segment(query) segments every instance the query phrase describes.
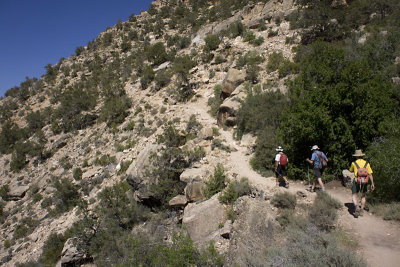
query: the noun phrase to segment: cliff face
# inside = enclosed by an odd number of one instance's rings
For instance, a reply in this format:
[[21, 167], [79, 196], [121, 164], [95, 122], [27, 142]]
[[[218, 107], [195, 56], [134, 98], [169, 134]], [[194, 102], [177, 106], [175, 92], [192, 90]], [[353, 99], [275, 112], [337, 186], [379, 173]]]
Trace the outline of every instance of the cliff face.
[[[213, 17], [219, 1], [194, 8], [185, 1], [172, 9], [163, 1], [155, 1], [149, 11], [109, 28], [86, 46], [77, 48], [75, 56], [62, 60], [54, 66], [48, 66], [48, 72], [39, 80], [30, 80], [1, 100], [2, 114], [2, 153], [0, 157], [0, 185], [4, 206], [1, 216], [0, 257], [4, 266], [39, 260], [44, 244], [51, 234], [62, 234], [84, 215], [78, 205], [82, 199], [88, 203], [87, 210], [94, 212], [99, 201], [99, 192], [124, 180], [129, 183], [128, 198], [142, 204], [156, 214], [160, 206], [173, 211], [169, 219], [159, 223], [166, 228], [158, 232], [168, 243], [182, 221], [194, 241], [205, 244], [214, 239], [218, 251], [233, 258], [238, 257], [237, 250], [242, 251], [238, 239], [252, 231], [247, 218], [253, 218], [256, 213], [265, 213], [262, 208], [272, 187], [249, 169], [248, 162], [255, 139], [245, 135], [241, 142], [233, 140], [232, 135], [236, 120], [236, 113], [251, 86], [260, 85], [263, 90], [287, 91], [285, 81], [293, 76], [280, 77], [278, 72], [267, 67], [270, 55], [280, 53], [285, 61], [293, 59], [292, 47], [300, 41], [299, 33], [291, 29], [285, 19], [295, 8], [292, 0], [274, 1], [246, 5], [221, 19]], [[228, 206], [219, 202], [217, 194], [205, 201], [204, 186], [221, 163], [229, 180], [238, 180], [249, 174], [259, 178], [248, 177], [254, 198], [244, 197], [238, 206], [239, 219], [233, 224], [226, 212]], [[166, 172], [174, 182], [174, 189], [165, 196], [153, 188], [163, 182]], [[257, 75], [250, 76], [246, 65], [240, 64], [240, 58], [259, 57]], [[64, 250], [63, 262], [78, 261], [87, 256], [71, 252], [69, 241]], [[206, 15], [210, 10], [210, 17], [202, 25], [189, 20], [181, 12]], [[266, 217], [262, 222], [251, 221], [263, 229], [273, 227]], [[209, 113], [212, 101], [220, 101], [212, 117]], [[242, 153], [247, 154], [243, 162], [237, 162]], [[209, 38], [219, 35], [215, 42]]]

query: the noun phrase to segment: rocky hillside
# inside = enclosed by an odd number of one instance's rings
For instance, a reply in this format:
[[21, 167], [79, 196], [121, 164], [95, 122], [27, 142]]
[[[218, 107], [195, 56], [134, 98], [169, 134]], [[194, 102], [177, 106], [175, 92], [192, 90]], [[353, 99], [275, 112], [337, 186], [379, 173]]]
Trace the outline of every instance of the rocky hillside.
[[[153, 248], [141, 253], [131, 240], [148, 244], [164, 244], [168, 248], [187, 233], [202, 252], [207, 246], [216, 260], [208, 265], [221, 264], [217, 255], [222, 255], [226, 265], [260, 264], [265, 243], [271, 245], [280, 238], [277, 232], [284, 223], [274, 220], [279, 215], [286, 220], [274, 194], [286, 191], [275, 187], [274, 178], [266, 179], [251, 169], [249, 161], [254, 151], [255, 137], [247, 133], [239, 140], [233, 137], [237, 135], [238, 111], [246, 97], [257, 92], [287, 92], [289, 83], [299, 71], [293, 61], [295, 47], [302, 41], [300, 29], [291, 29], [289, 18], [297, 9], [292, 0], [251, 1], [169, 1], [155, 0], [147, 11], [107, 29], [84, 47], [78, 47], [72, 57], [62, 59], [54, 66], [46, 66], [47, 73], [39, 79], [28, 79], [18, 87], [10, 89], [1, 101], [1, 153], [0, 160], [1, 212], [0, 258], [3, 266], [33, 266], [37, 264], [71, 266], [94, 262], [98, 265], [128, 264], [133, 262], [118, 262], [118, 253], [129, 256], [129, 251], [145, 254]], [[305, 215], [305, 207], [310, 206], [315, 196], [296, 187], [292, 192], [297, 200], [296, 215]], [[334, 5], [345, 5], [345, 2], [334, 1]], [[228, 185], [223, 194], [219, 192]]]

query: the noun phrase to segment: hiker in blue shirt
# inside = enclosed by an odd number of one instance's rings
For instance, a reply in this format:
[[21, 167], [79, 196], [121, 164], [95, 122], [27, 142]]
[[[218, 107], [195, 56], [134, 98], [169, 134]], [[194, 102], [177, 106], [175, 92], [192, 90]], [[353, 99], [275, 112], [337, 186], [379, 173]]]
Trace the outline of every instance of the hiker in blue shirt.
[[318, 182], [321, 187], [322, 191], [325, 191], [325, 188], [321, 178], [323, 173], [324, 167], [325, 167], [328, 160], [325, 154], [321, 151], [319, 151], [319, 147], [316, 145], [314, 145], [311, 150], [313, 151], [311, 159], [307, 158], [306, 161], [314, 166], [314, 182], [311, 189], [311, 193], [315, 191], [316, 181], [318, 181]]

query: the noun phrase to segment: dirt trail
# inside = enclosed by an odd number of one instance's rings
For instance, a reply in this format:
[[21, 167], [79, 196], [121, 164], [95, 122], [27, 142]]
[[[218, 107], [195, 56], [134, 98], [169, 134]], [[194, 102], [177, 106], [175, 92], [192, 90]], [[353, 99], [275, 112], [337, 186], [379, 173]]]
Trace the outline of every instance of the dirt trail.
[[[340, 182], [336, 181], [326, 185], [327, 192], [336, 199], [343, 203], [343, 208], [339, 213], [339, 223], [342, 229], [348, 233], [356, 239], [359, 246], [358, 250], [367, 262], [368, 266], [389, 267], [400, 266], [400, 224], [395, 222], [385, 221], [383, 219], [366, 212], [363, 217], [356, 218], [350, 213], [351, 203], [351, 190], [342, 186]], [[238, 150], [230, 154], [232, 167], [238, 174], [238, 177], [248, 177], [252, 185], [264, 190], [276, 190], [275, 181], [274, 177], [265, 178], [251, 169], [249, 164], [250, 156], [245, 154], [245, 148], [235, 145], [230, 132], [224, 132], [223, 135], [228, 142]], [[289, 191], [295, 193], [299, 190], [307, 188], [299, 182], [291, 182]]]
[[[359, 246], [358, 250], [367, 262], [368, 266], [379, 267], [391, 267], [400, 266], [400, 224], [395, 222], [386, 221], [371, 214], [366, 212], [363, 217], [355, 218], [350, 214], [349, 209], [351, 206], [351, 190], [345, 188], [338, 182], [334, 182], [326, 185], [327, 192], [332, 196], [342, 202], [344, 208], [339, 213], [339, 223], [342, 229], [356, 239]], [[240, 143], [233, 139], [231, 130], [225, 131], [220, 128], [221, 136], [227, 143], [231, 147], [237, 150], [230, 153], [228, 166], [226, 167], [236, 173], [238, 178], [247, 177], [252, 185], [257, 187], [259, 190], [270, 191], [276, 191], [275, 178], [271, 177], [265, 178], [253, 170], [249, 163], [251, 156], [247, 153], [247, 147], [241, 146]], [[191, 108], [187, 107], [188, 111], [192, 113], [197, 113], [202, 120], [203, 123], [216, 125], [216, 121], [207, 112], [208, 108], [205, 99], [200, 99], [197, 103], [191, 103]], [[288, 191], [295, 193], [299, 190], [305, 189], [305, 186], [299, 182], [291, 182]]]

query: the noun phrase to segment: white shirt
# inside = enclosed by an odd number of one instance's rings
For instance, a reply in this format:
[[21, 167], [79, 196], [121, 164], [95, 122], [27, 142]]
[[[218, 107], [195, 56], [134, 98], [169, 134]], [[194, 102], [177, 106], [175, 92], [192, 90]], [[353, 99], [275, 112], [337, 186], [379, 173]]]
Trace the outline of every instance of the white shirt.
[[278, 152], [280, 153], [276, 154], [275, 159], [275, 161], [279, 162], [280, 165], [280, 157], [283, 152]]

